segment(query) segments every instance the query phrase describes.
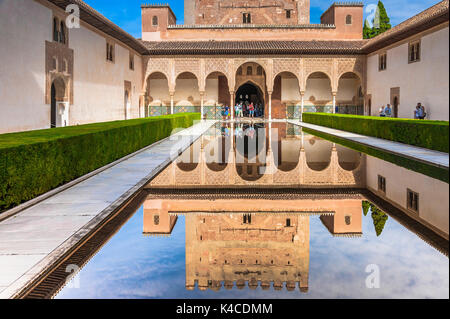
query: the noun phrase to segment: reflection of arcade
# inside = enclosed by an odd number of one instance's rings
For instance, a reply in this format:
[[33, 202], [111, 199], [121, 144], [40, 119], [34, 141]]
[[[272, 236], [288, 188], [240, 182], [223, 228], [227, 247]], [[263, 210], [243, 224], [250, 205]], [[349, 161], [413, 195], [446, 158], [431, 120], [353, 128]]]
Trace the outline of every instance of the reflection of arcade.
[[222, 287], [230, 290], [235, 286], [242, 290], [247, 284], [250, 289], [256, 289], [259, 285], [264, 290], [270, 289], [271, 285], [276, 290], [286, 289], [293, 292], [297, 287], [303, 292], [308, 292], [309, 261], [310, 215], [319, 215], [323, 223], [334, 236], [362, 236], [362, 201], [360, 197], [340, 199], [336, 198], [316, 199], [295, 198], [288, 200], [276, 200], [272, 198], [258, 199], [258, 206], [253, 200], [240, 197], [232, 198], [221, 198], [214, 195], [206, 200], [192, 200], [192, 195], [160, 194], [156, 191], [147, 198], [144, 207], [144, 234], [153, 231], [159, 235], [173, 229], [178, 214], [184, 214], [186, 219], [186, 289], [193, 290], [196, 286], [201, 290], [211, 289], [217, 291]]

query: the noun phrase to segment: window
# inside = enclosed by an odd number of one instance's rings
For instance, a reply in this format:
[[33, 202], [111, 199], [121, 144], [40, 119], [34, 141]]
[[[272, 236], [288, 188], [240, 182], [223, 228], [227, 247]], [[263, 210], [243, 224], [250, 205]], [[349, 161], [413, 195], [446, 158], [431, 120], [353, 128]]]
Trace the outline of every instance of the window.
[[352, 216], [345, 216], [345, 224], [348, 226], [350, 226], [352, 222]]
[[409, 63], [417, 62], [420, 61], [421, 51], [420, 41], [417, 41], [409, 43]]
[[351, 15], [347, 15], [346, 18], [346, 23], [347, 25], [351, 25], [352, 23], [352, 16]]
[[291, 219], [286, 219], [286, 227], [291, 227]]
[[378, 191], [382, 192], [382, 193], [386, 194], [386, 181], [385, 177], [378, 175]]
[[379, 71], [381, 71], [386, 70], [387, 66], [387, 53], [383, 53], [379, 55]]
[[261, 76], [262, 74], [263, 76], [263, 68], [260, 66], [258, 66], [257, 71], [257, 75]]
[[291, 18], [291, 10], [286, 10], [286, 18], [289, 19]]
[[251, 216], [250, 214], [247, 214], [243, 215], [243, 224], [251, 224]]
[[65, 26], [63, 21], [61, 21], [60, 26], [60, 43], [61, 43], [65, 44], [66, 42], [66, 35]]
[[160, 216], [159, 215], [155, 215], [154, 218], [154, 225], [159, 225], [160, 221]]
[[114, 62], [114, 45], [110, 43], [107, 43], [106, 46], [106, 57], [107, 61]]
[[242, 67], [240, 67], [237, 72], [237, 75], [241, 76], [242, 74]]
[[130, 54], [129, 61], [129, 66], [130, 70], [134, 70], [134, 56], [131, 52]]
[[419, 194], [416, 193], [409, 189], [407, 191], [407, 208], [415, 212], [419, 212]]
[[154, 26], [158, 26], [158, 17], [157, 16], [153, 16], [152, 21], [152, 25]]
[[69, 72], [68, 67], [68, 63], [66, 59], [64, 59], [63, 66], [64, 72], [68, 73]]
[[59, 33], [58, 26], [59, 24], [57, 19], [55, 17], [53, 20], [53, 41], [58, 42], [59, 40]]
[[246, 24], [251, 24], [251, 14], [249, 13], [243, 13], [243, 23]]
[[251, 66], [248, 66], [247, 69], [247, 75], [251, 76], [252, 74], [253, 76], [253, 70]]

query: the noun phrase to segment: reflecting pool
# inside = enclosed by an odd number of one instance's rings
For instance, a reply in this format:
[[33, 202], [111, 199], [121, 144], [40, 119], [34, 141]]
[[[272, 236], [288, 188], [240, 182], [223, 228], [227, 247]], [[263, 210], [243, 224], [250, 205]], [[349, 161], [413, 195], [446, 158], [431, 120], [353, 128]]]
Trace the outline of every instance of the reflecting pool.
[[[441, 199], [439, 213], [428, 199], [432, 194], [421, 192], [420, 199], [426, 199], [417, 215], [396, 203], [396, 197], [389, 192], [391, 187], [402, 189], [407, 186], [389, 178], [390, 164], [302, 132], [299, 128], [282, 123], [242, 125], [220, 124], [200, 139], [149, 183], [127, 220], [105, 238], [104, 244], [81, 269], [77, 275], [55, 298], [299, 298], [449, 298], [449, 274], [448, 241], [439, 236], [426, 221], [439, 215], [449, 202]], [[373, 185], [379, 174], [386, 174], [390, 185], [384, 195]], [[419, 174], [411, 172], [414, 185], [434, 182]]]

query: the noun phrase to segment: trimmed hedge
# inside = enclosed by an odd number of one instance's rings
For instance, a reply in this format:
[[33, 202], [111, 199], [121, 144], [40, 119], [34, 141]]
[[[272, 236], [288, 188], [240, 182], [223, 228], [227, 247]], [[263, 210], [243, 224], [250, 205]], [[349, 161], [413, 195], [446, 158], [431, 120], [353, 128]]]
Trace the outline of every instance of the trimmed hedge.
[[195, 120], [200, 120], [200, 113], [189, 113], [140, 119], [83, 125], [52, 129], [14, 133], [0, 135], [0, 212], [43, 194], [57, 187], [82, 176], [167, 137], [177, 128], [184, 128], [192, 126]]
[[394, 164], [412, 171], [414, 171], [439, 180], [449, 184], [449, 171], [445, 169], [437, 167], [420, 162], [382, 151], [363, 145], [359, 143], [336, 137], [331, 135], [306, 128], [302, 128], [304, 132], [314, 135], [352, 149]]
[[317, 113], [305, 113], [302, 120], [307, 123], [323, 126], [350, 132], [384, 139], [425, 148], [438, 151], [449, 153], [449, 121], [435, 121], [404, 119], [364, 116], [335, 114]]

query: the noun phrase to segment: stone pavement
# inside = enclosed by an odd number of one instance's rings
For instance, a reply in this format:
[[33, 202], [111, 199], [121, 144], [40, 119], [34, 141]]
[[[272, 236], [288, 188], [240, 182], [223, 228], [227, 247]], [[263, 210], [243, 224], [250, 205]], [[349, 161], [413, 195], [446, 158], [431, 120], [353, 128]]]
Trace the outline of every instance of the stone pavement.
[[288, 123], [301, 126], [307, 128], [351, 141], [359, 143], [373, 148], [391, 153], [400, 156], [445, 169], [449, 170], [449, 154], [418, 147], [391, 141], [382, 139], [353, 133], [330, 128], [307, 123], [301, 122], [298, 120], [288, 120]]
[[101, 172], [26, 209], [0, 222], [0, 298], [4, 299], [13, 297], [25, 286], [84, 237], [114, 211], [132, 198], [158, 173], [211, 127], [217, 121], [203, 121], [166, 139], [141, 150], [134, 155]]

